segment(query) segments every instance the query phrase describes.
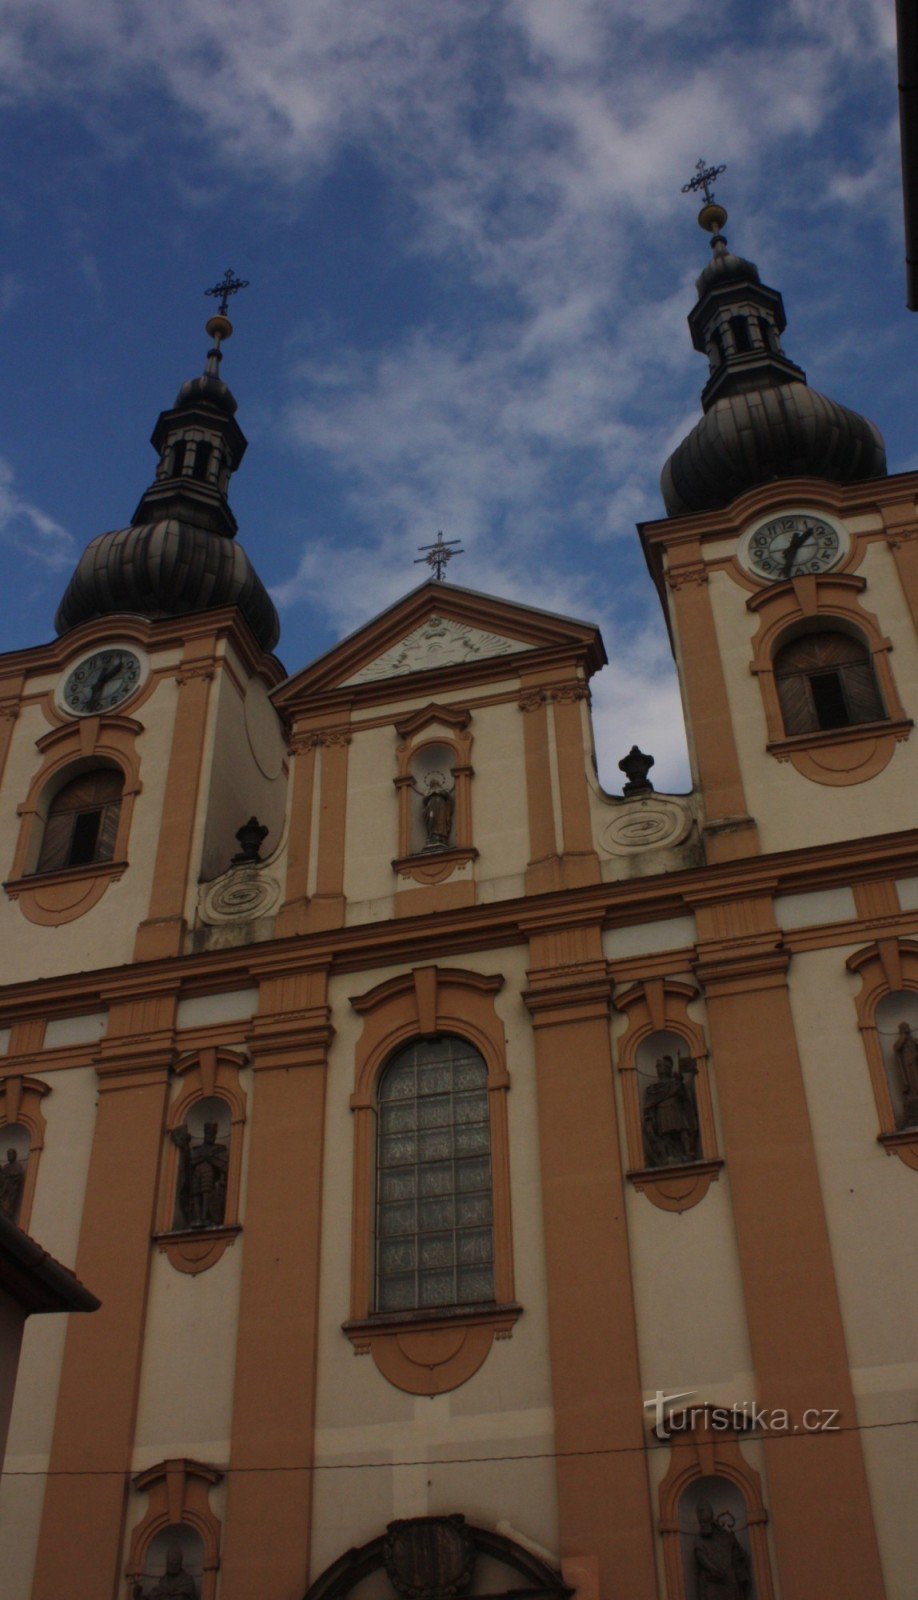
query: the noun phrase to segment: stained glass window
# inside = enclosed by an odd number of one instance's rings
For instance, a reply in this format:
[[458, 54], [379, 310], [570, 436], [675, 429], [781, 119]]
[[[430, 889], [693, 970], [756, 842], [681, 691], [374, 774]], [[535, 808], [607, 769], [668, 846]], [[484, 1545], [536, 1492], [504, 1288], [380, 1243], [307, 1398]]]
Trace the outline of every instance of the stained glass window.
[[474, 1048], [459, 1037], [446, 1035], [417, 1041], [397, 1052], [383, 1072], [378, 1094], [376, 1285], [377, 1311], [407, 1311], [476, 1304], [494, 1299], [490, 1134], [486, 1063]]

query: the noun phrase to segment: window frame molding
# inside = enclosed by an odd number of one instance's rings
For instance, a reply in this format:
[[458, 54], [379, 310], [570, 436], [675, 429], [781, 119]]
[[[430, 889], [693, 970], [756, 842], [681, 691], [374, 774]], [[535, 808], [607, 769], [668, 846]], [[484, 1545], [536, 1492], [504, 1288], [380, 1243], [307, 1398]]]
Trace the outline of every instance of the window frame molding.
[[[128, 847], [134, 803], [142, 788], [136, 741], [144, 726], [128, 716], [88, 716], [53, 729], [35, 742], [44, 761], [33, 779], [25, 800], [16, 808], [21, 821], [9, 879], [4, 885], [8, 897], [17, 902], [27, 920], [42, 926], [59, 926], [83, 915], [98, 903], [110, 884], [120, 878], [128, 867]], [[111, 860], [36, 872], [48, 810], [54, 797], [67, 782], [96, 766], [108, 766], [121, 772], [123, 784], [118, 827]]]
[[17, 1224], [23, 1232], [28, 1232], [40, 1164], [40, 1156], [44, 1146], [47, 1125], [42, 1109], [42, 1101], [51, 1091], [51, 1085], [39, 1079], [12, 1071], [0, 1080], [0, 1145], [2, 1145], [3, 1129], [9, 1126], [25, 1127], [29, 1135], [29, 1148], [24, 1182]]
[[[355, 1086], [349, 1102], [354, 1116], [354, 1150], [350, 1316], [342, 1328], [358, 1354], [371, 1353], [377, 1368], [390, 1383], [408, 1393], [428, 1396], [449, 1391], [469, 1379], [484, 1362], [495, 1338], [509, 1337], [522, 1309], [514, 1299], [507, 1101], [510, 1079], [506, 1064], [504, 1028], [493, 1002], [505, 982], [502, 976], [426, 965], [377, 985], [367, 993], [351, 997], [351, 1005], [365, 1020], [355, 1053]], [[413, 1041], [448, 1033], [464, 1040], [477, 1050], [486, 1064], [491, 1146], [495, 1304], [393, 1313], [374, 1311], [374, 1231], [377, 1086], [381, 1073], [397, 1050]]]
[[[614, 1009], [627, 1016], [627, 1029], [614, 1043], [618, 1073], [622, 1088], [628, 1162], [626, 1178], [658, 1208], [679, 1213], [697, 1205], [706, 1195], [712, 1183], [717, 1181], [725, 1161], [719, 1156], [708, 1066], [708, 1048], [703, 1029], [688, 1016], [688, 1005], [700, 995], [692, 982], [659, 976], [638, 982], [613, 999]], [[646, 1166], [641, 1099], [638, 1084], [637, 1055], [642, 1042], [659, 1032], [672, 1032], [682, 1039], [697, 1071], [694, 1088], [699, 1127], [700, 1156], [694, 1161], [658, 1167]]]
[[858, 1026], [862, 1036], [879, 1124], [877, 1141], [888, 1155], [894, 1154], [909, 1168], [918, 1172], [918, 1125], [901, 1129], [897, 1127], [884, 1057], [876, 1022], [877, 1009], [881, 1001], [898, 992], [918, 992], [918, 941], [890, 937], [879, 939], [855, 952], [847, 959], [846, 968], [861, 980], [861, 987], [855, 998]]
[[[178, 1059], [173, 1071], [181, 1083], [181, 1090], [169, 1107], [165, 1128], [156, 1231], [152, 1238], [177, 1271], [193, 1275], [204, 1272], [217, 1263], [242, 1230], [239, 1217], [246, 1097], [238, 1081], [238, 1073], [249, 1064], [245, 1054], [219, 1046], [190, 1051]], [[200, 1100], [218, 1098], [229, 1106], [231, 1122], [224, 1221], [219, 1226], [199, 1229], [174, 1229], [173, 1224], [180, 1153], [170, 1134], [183, 1125], [192, 1106]]]
[[[766, 751], [780, 762], [790, 761], [795, 769], [810, 780], [827, 786], [844, 786], [864, 782], [882, 772], [891, 760], [896, 743], [909, 738], [913, 725], [900, 700], [890, 662], [891, 640], [881, 632], [876, 616], [861, 605], [860, 598], [867, 581], [856, 574], [837, 571], [823, 575], [807, 575], [771, 585], [752, 594], [745, 603], [748, 611], [758, 618], [759, 629], [752, 641], [751, 672], [757, 677], [762, 695], [767, 729]], [[775, 657], [808, 623], [812, 632], [837, 631], [852, 633], [866, 649], [887, 714], [886, 719], [791, 735], [786, 734], [774, 669]]]

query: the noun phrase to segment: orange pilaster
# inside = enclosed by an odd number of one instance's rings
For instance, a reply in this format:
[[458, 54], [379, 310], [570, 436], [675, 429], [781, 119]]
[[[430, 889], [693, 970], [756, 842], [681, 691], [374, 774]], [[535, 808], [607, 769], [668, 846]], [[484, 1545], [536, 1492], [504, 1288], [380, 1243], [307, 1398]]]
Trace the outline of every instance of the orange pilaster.
[[[637, 1600], [656, 1600], [657, 1586], [653, 1544], [654, 1517], [647, 1478], [641, 1386], [609, 1034], [609, 983], [599, 954], [599, 930], [575, 930], [532, 938], [533, 980], [526, 999], [533, 1018], [539, 1107], [540, 1142], [561, 1556], [596, 1558], [599, 1567], [601, 1594]], [[577, 977], [553, 978], [561, 939], [568, 948], [580, 945]]]
[[181, 953], [185, 928], [184, 913], [189, 874], [211, 682], [214, 675], [213, 639], [194, 639], [190, 641], [177, 676], [178, 693], [153, 885], [147, 919], [138, 928], [135, 951], [137, 960], [152, 959]]
[[[881, 1600], [884, 1591], [825, 1214], [786, 978], [787, 963], [766, 895], [757, 900], [697, 906], [701, 979], [706, 992], [713, 1065], [716, 1076], [757, 1389], [754, 1401], [762, 1407], [786, 1411], [800, 1428], [806, 1411], [835, 1412], [838, 1431], [764, 1435], [769, 1501], [783, 1600], [807, 1600], [830, 1593], [834, 1600]], [[813, 1486], [818, 1486], [819, 1514], [813, 1516]]]
[[331, 1036], [324, 996], [324, 974], [301, 973], [262, 984], [262, 1007], [253, 1038], [255, 1078], [229, 1476], [229, 1492], [220, 1600], [249, 1600], [263, 1589], [265, 1571], [271, 1571], [272, 1593], [286, 1597], [301, 1595], [307, 1588], [312, 1501], [323, 1136], [327, 1051]]
[[759, 853], [756, 823], [747, 814], [745, 794], [721, 659], [718, 651], [714, 618], [708, 587], [708, 578], [698, 551], [697, 558], [671, 569], [668, 574], [672, 608], [681, 649], [682, 680], [687, 702], [686, 711], [704, 803], [706, 821], [705, 834], [708, 859], [716, 862]]
[[122, 1587], [120, 1564], [141, 1364], [158, 1175], [172, 1047], [173, 996], [140, 996], [113, 1009], [99, 1069], [100, 1093], [76, 1265], [77, 1276], [101, 1299], [101, 1309], [90, 1317], [73, 1317], [68, 1325], [32, 1600], [110, 1600]]

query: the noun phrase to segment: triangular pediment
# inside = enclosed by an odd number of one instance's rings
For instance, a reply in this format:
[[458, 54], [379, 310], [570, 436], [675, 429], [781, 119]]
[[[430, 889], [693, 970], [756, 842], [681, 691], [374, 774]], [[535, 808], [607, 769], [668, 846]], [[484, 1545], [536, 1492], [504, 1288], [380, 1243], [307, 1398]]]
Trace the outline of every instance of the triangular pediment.
[[372, 695], [375, 700], [389, 682], [397, 696], [411, 691], [409, 680], [419, 679], [418, 688], [445, 671], [451, 678], [517, 670], [526, 656], [571, 651], [583, 660], [589, 674], [606, 660], [598, 632], [593, 625], [431, 580], [415, 590], [276, 689], [272, 697], [278, 706], [291, 709], [314, 697]]
[[358, 684], [477, 660], [514, 654], [533, 647], [521, 640], [485, 630], [436, 613], [394, 645], [360, 668], [345, 684]]

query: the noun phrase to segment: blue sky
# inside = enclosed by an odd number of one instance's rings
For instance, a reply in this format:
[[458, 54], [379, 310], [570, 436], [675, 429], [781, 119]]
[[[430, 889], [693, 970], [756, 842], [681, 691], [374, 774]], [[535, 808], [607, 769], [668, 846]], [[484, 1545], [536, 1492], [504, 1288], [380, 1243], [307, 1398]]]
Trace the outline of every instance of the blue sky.
[[658, 787], [688, 786], [678, 700], [664, 629], [633, 524], [662, 514], [657, 475], [666, 455], [697, 417], [706, 364], [692, 351], [685, 321], [709, 247], [682, 188], [699, 155], [729, 164], [716, 192], [729, 209], [728, 239], [784, 294], [789, 323], [784, 345], [815, 387], [868, 414], [884, 431], [893, 472], [918, 465], [913, 427], [916, 318], [905, 311], [892, 0], [724, 0], [355, 0], [6, 0], [0, 19], [0, 110], [4, 130], [0, 270], [3, 426], [0, 435], [0, 565], [7, 649], [43, 641], [78, 551], [98, 532], [126, 524], [156, 465], [148, 438], [157, 414], [204, 361], [205, 289], [230, 265], [252, 285], [236, 299], [224, 366], [250, 446], [231, 493], [242, 539], [281, 610], [280, 658], [293, 671], [417, 583], [416, 548], [441, 529], [464, 544], [456, 582], [599, 621], [612, 663], [596, 683], [595, 716], [602, 775], [618, 789], [617, 759], [635, 741], [656, 754]]

